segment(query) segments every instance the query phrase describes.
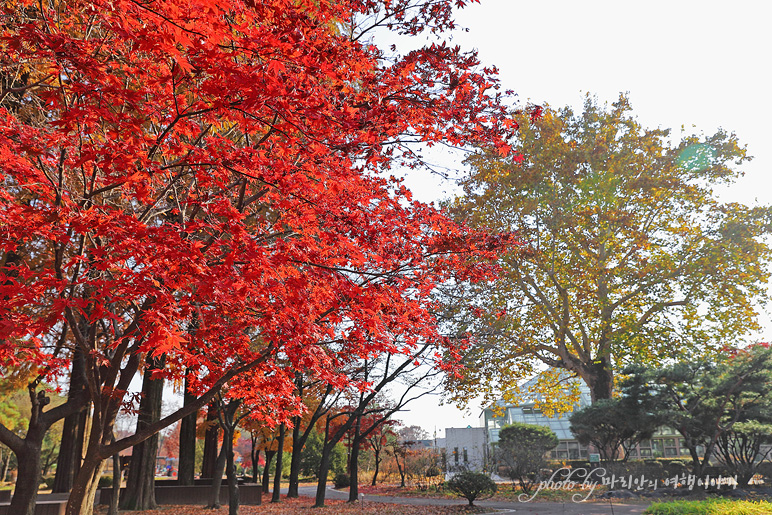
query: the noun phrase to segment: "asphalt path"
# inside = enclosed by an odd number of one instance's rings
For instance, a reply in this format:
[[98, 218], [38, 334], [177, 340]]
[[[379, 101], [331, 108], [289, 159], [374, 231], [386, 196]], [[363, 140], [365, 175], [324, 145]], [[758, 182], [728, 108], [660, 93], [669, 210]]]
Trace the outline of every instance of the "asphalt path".
[[[487, 508], [491, 508], [492, 512], [540, 515], [629, 515], [642, 514], [646, 508], [647, 504], [636, 504], [612, 503], [605, 501], [574, 503], [536, 502], [523, 503], [519, 502], [477, 501], [475, 505]], [[360, 503], [382, 503], [427, 506], [447, 506], [468, 504], [465, 500], [438, 499], [415, 497], [406, 497], [371, 495], [360, 495]], [[337, 491], [332, 488], [327, 488], [326, 498], [332, 500], [348, 500], [348, 491]], [[303, 496], [314, 497], [316, 493], [316, 486], [299, 486], [299, 494]]]

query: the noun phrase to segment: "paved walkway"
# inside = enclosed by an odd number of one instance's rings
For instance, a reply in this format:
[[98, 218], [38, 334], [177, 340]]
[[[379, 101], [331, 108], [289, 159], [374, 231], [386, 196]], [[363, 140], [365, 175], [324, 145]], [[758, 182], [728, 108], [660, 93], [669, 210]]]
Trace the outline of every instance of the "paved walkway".
[[[488, 501], [477, 501], [475, 505], [496, 510], [506, 510], [502, 513], [541, 515], [633, 515], [642, 514], [648, 504], [611, 504], [605, 501], [578, 503], [532, 502], [528, 503]], [[431, 506], [446, 506], [467, 504], [466, 500], [439, 499], [415, 497], [404, 497], [373, 495], [365, 495], [359, 498], [365, 503], [377, 502], [382, 503]], [[337, 491], [328, 487], [327, 492], [327, 499], [348, 499], [348, 493], [344, 491]], [[314, 497], [316, 492], [316, 486], [300, 486], [299, 495]]]

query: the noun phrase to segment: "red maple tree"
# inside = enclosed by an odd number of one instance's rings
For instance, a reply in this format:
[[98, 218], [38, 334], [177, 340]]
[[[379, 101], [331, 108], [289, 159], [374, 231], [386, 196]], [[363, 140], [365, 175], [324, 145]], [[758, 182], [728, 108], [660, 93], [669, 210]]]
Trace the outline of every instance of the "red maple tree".
[[[34, 490], [21, 480], [36, 474], [35, 441], [56, 420], [92, 402], [93, 421], [84, 460], [68, 502], [67, 515], [87, 514], [103, 459], [144, 439], [207, 403], [224, 383], [265, 409], [261, 413], [272, 423], [292, 412], [292, 369], [310, 370], [333, 385], [347, 382], [335, 367], [345, 356], [407, 351], [421, 340], [444, 342], [437, 333], [430, 294], [437, 283], [453, 277], [486, 278], [500, 244], [455, 224], [431, 206], [415, 203], [400, 182], [382, 176], [396, 162], [418, 165], [406, 142], [494, 145], [503, 150], [510, 131], [491, 70], [480, 69], [476, 56], [438, 42], [392, 60], [354, 29], [355, 20], [376, 17], [380, 23], [405, 34], [452, 28], [451, 0], [424, 2], [404, 0], [175, 0], [19, 1], [2, 4], [0, 127], [0, 367], [4, 374], [32, 367], [30, 430], [24, 440], [0, 425], [0, 439], [25, 462], [10, 512], [27, 514], [34, 510]], [[158, 375], [178, 379], [186, 373], [199, 399], [137, 433], [111, 443], [115, 416], [123, 406], [130, 381], [143, 367], [147, 353], [167, 357]], [[86, 388], [59, 408], [48, 410], [40, 383], [66, 374], [75, 349], [86, 355]], [[411, 334], [402, 348], [394, 348], [390, 334]]]

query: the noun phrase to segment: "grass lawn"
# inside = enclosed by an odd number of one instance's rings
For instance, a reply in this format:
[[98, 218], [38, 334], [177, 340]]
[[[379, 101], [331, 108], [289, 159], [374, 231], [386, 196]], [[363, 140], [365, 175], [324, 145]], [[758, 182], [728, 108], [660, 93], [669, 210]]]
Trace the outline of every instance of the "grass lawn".
[[768, 515], [772, 514], [772, 503], [764, 501], [755, 501], [720, 499], [710, 499], [699, 501], [684, 501], [658, 502], [651, 505], [644, 513], [648, 515]]

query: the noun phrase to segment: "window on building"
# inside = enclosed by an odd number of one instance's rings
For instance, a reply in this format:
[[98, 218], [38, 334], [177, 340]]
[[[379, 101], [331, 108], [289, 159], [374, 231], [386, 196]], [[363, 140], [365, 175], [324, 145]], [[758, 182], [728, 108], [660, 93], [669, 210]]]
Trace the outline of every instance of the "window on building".
[[652, 440], [652, 446], [653, 456], [656, 457], [660, 457], [664, 456], [664, 454], [663, 443], [661, 439], [655, 439], [657, 440]]
[[568, 459], [568, 442], [560, 442], [557, 447], [550, 452], [550, 457], [553, 459]]
[[467, 449], [465, 446], [463, 449], [463, 461], [465, 464], [468, 463], [468, 454]]
[[459, 451], [458, 447], [455, 447], [453, 452], [454, 458], [454, 462], [457, 466], [459, 463]]
[[669, 457], [678, 455], [678, 451], [675, 438], [668, 438], [664, 440], [664, 455]]
[[653, 455], [652, 442], [651, 440], [642, 440], [638, 445], [638, 451], [637, 455], [641, 457], [650, 457]]

